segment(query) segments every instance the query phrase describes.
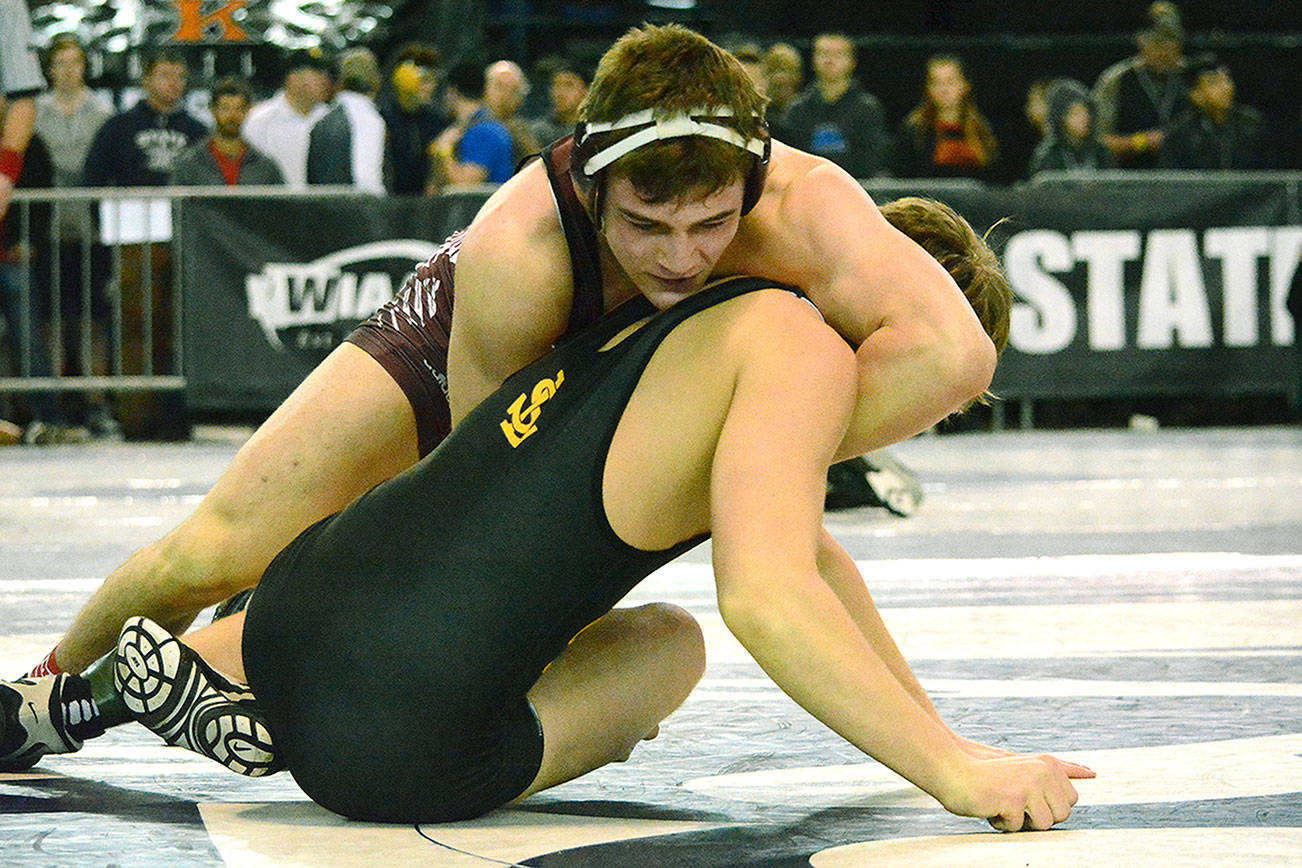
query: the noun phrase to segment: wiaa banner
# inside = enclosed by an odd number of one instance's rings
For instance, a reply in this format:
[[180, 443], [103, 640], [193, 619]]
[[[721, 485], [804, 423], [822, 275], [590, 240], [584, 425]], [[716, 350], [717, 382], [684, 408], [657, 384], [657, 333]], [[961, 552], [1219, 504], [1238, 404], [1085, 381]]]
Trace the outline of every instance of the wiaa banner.
[[[931, 196], [953, 205], [980, 233], [999, 222], [991, 236], [1015, 291], [1010, 346], [1000, 363], [992, 389], [1003, 397], [1036, 399], [1285, 393], [1295, 388], [1294, 325], [1284, 302], [1302, 256], [1299, 176], [1251, 177], [1197, 175], [1155, 178], [1138, 175], [994, 188], [973, 184], [895, 180], [864, 185], [882, 203], [902, 195]], [[183, 280], [185, 373], [191, 402], [196, 408], [271, 411], [356, 324], [391, 296], [416, 262], [427, 257], [449, 232], [469, 222], [485, 196], [477, 193], [434, 199], [361, 198], [187, 199], [176, 203], [176, 228]]]
[[295, 197], [258, 199], [216, 197], [179, 200], [176, 204], [176, 235], [183, 290], [183, 362], [189, 400], [193, 408], [266, 412], [275, 408], [356, 326], [396, 293], [415, 264], [433, 254], [441, 237], [441, 212], [429, 200]]

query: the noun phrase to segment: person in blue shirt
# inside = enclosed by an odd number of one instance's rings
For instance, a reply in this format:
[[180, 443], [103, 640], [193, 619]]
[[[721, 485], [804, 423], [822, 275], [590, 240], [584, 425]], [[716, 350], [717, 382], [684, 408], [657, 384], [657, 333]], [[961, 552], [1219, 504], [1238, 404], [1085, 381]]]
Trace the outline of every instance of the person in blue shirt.
[[472, 64], [457, 64], [448, 74], [446, 104], [448, 112], [455, 122], [431, 145], [432, 167], [430, 193], [447, 184], [504, 183], [514, 172], [511, 136], [505, 125], [493, 118], [483, 103], [484, 76], [482, 70]]

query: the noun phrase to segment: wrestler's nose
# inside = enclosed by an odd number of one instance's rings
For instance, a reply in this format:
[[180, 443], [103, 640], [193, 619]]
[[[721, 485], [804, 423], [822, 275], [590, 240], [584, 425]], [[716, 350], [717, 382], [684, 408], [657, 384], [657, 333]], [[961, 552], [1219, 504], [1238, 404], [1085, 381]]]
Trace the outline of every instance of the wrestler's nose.
[[667, 238], [660, 251], [658, 264], [666, 272], [666, 276], [687, 277], [696, 274], [704, 257], [699, 243], [689, 236]]

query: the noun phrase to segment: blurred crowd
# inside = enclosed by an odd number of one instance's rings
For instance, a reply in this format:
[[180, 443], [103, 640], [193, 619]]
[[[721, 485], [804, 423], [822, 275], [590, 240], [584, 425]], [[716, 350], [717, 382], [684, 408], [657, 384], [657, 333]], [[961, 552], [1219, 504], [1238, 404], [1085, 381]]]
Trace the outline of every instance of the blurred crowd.
[[[74, 35], [56, 36], [40, 59], [41, 87], [4, 78], [8, 121], [30, 102], [35, 118], [26, 148], [0, 153], [0, 173], [21, 187], [217, 185], [343, 185], [374, 194], [435, 195], [450, 185], [501, 183], [542, 146], [572, 132], [594, 71], [581, 61], [560, 55], [546, 56], [527, 71], [513, 60], [445, 65], [433, 44], [409, 42], [383, 62], [367, 47], [353, 47], [330, 56], [315, 48], [286, 54], [276, 91], [260, 100], [249, 80], [224, 76], [196, 95], [190, 88], [192, 72], [183, 54], [165, 46], [144, 58], [137, 86], [109, 96], [86, 86], [87, 52]], [[1007, 166], [1000, 145], [999, 126], [1023, 119], [989, 118], [981, 111], [981, 82], [972, 82], [956, 53], [930, 56], [916, 106], [894, 119], [856, 73], [855, 39], [843, 33], [818, 33], [805, 55], [792, 44], [733, 40], [728, 45], [769, 101], [769, 124], [776, 139], [832, 160], [856, 177], [1024, 179], [1043, 171], [1087, 172], [1108, 169], [1262, 169], [1275, 167], [1275, 149], [1261, 113], [1239, 101], [1233, 71], [1215, 54], [1187, 55], [1180, 12], [1171, 2], [1151, 4], [1145, 27], [1135, 35], [1136, 53], [1103, 70], [1095, 83], [1051, 77], [1033, 82], [1025, 96], [1025, 117], [1039, 139], [1027, 166]], [[92, 209], [84, 204], [57, 208], [56, 253], [40, 256], [30, 239], [50, 236], [47, 225], [26, 226], [13, 217], [5, 222], [0, 281], [8, 371], [26, 376], [48, 375], [55, 365], [81, 374], [117, 373], [167, 373], [172, 345], [126, 328], [110, 347], [107, 328], [81, 326], [86, 316], [100, 324], [111, 314], [105, 287], [113, 271], [123, 323], [153, 322], [157, 334], [171, 335], [170, 251], [167, 245], [119, 245], [120, 267], [109, 269], [109, 250], [97, 241]], [[118, 396], [116, 419], [105, 396], [82, 392], [76, 400], [29, 394], [17, 412], [30, 421], [15, 435], [31, 442], [123, 434], [120, 420], [185, 418], [175, 406], [126, 406], [160, 401], [156, 393]], [[20, 310], [17, 265], [37, 259], [30, 310]], [[42, 340], [20, 349], [14, 324], [20, 314]], [[184, 437], [189, 428], [161, 432], [157, 421], [127, 435]], [[50, 334], [51, 299], [57, 299], [62, 335]], [[143, 295], [122, 290], [143, 283], [151, 288]]]

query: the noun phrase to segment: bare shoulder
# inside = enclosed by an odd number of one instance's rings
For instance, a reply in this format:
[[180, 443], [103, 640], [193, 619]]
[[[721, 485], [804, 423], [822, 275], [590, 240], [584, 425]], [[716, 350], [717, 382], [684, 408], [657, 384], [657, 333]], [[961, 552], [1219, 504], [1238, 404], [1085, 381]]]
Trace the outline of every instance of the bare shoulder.
[[882, 220], [875, 204], [862, 185], [836, 164], [823, 158], [785, 146], [775, 154], [777, 172], [774, 207], [780, 219], [795, 232], [807, 233], [816, 238], [822, 237], [829, 232], [863, 219]]
[[462, 246], [462, 251], [493, 253], [496, 257], [513, 258], [513, 254], [547, 242], [554, 237], [563, 239], [559, 219], [545, 171], [539, 161], [535, 161], [499, 188], [483, 205], [468, 228]]
[[819, 390], [846, 391], [855, 379], [855, 353], [848, 343], [829, 326], [811, 302], [785, 290], [758, 290], [739, 298], [728, 324], [728, 341], [743, 365], [751, 366], [758, 372], [779, 377], [785, 382]]
[[458, 309], [463, 298], [486, 291], [496, 294], [504, 289], [518, 302], [530, 296], [563, 295], [567, 303], [570, 289], [568, 252], [549, 184], [540, 162], [535, 162], [505, 184], [485, 203], [467, 230], [457, 260]]

